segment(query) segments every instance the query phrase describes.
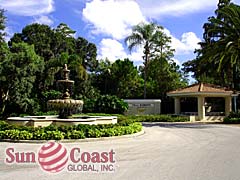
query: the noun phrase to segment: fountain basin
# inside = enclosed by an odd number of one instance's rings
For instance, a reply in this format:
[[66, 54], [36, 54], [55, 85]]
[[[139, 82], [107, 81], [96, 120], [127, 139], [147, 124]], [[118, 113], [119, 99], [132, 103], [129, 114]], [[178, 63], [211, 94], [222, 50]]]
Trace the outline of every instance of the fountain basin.
[[23, 126], [41, 127], [45, 127], [51, 125], [61, 126], [62, 125], [70, 125], [87, 124], [91, 125], [104, 124], [113, 124], [117, 123], [117, 117], [115, 116], [80, 116], [69, 119], [61, 119], [57, 117], [59, 116], [26, 116], [24, 117], [11, 117], [7, 118], [7, 122], [10, 124], [18, 125]]
[[48, 108], [51, 109], [59, 111], [59, 118], [64, 119], [68, 119], [72, 118], [72, 113], [81, 112], [84, 104], [82, 100], [76, 100], [68, 98], [64, 99], [61, 99], [49, 100], [47, 104], [48, 104]]
[[58, 110], [59, 109], [71, 108], [69, 109], [77, 108], [81, 108], [83, 106], [83, 102], [82, 100], [66, 99], [57, 99], [53, 100], [49, 100], [48, 102], [48, 106], [51, 108], [56, 109]]

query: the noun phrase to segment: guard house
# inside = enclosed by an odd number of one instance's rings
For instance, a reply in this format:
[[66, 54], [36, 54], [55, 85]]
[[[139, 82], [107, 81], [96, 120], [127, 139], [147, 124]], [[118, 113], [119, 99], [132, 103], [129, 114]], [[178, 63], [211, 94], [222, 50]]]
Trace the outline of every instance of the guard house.
[[[232, 97], [235, 97], [239, 95], [237, 94], [233, 94], [235, 93], [231, 90], [218, 86], [211, 84], [202, 83], [198, 83], [189, 86], [185, 88], [175, 90], [167, 93], [167, 96], [173, 97], [174, 98], [174, 102], [175, 114], [183, 114], [190, 115], [190, 121], [222, 121], [225, 116], [229, 115], [229, 114], [232, 110]], [[196, 99], [196, 104], [193, 105], [196, 106], [197, 112], [181, 112], [182, 107], [181, 106], [181, 99], [184, 99], [189, 98]], [[222, 99], [223, 101], [223, 106], [222, 108], [224, 112], [211, 112], [211, 107], [207, 107], [208, 102], [206, 100], [210, 98], [214, 99], [215, 98]], [[215, 103], [215, 107], [216, 106], [220, 104]], [[185, 109], [187, 108], [189, 107], [185, 107]]]

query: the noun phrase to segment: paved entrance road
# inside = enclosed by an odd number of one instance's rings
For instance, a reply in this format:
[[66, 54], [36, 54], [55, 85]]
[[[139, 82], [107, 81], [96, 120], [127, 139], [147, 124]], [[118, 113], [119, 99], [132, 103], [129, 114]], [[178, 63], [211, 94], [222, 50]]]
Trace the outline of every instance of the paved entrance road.
[[57, 180], [62, 179], [66, 180], [70, 179], [83, 180], [87, 179], [108, 180], [112, 179], [131, 180], [221, 180], [240, 180], [240, 128], [221, 125], [183, 124], [170, 124], [156, 123], [152, 124], [148, 123], [144, 123], [146, 134], [132, 138], [93, 142], [69, 143], [64, 144], [67, 148], [78, 147], [85, 150], [92, 151], [96, 150], [105, 151], [112, 149], [116, 150], [116, 171], [112, 173], [94, 173], [71, 172], [64, 171], [58, 174], [50, 174], [42, 171], [38, 165], [13, 165], [9, 166], [4, 164], [5, 154], [5, 148], [13, 146], [19, 151], [37, 151], [40, 145], [36, 144], [0, 143], [0, 180], [22, 179], [26, 180], [37, 179]]

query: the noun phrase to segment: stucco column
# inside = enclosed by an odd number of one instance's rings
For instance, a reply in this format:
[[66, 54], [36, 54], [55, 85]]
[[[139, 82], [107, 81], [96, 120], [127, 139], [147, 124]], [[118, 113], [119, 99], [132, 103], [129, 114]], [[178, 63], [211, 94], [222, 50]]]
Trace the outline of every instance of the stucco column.
[[232, 110], [232, 101], [230, 100], [232, 100], [231, 96], [227, 96], [229, 97], [225, 97], [225, 116], [228, 116], [229, 114]]
[[233, 100], [235, 100], [233, 102], [234, 112], [237, 112], [237, 96], [233, 96]]
[[198, 118], [200, 121], [205, 120], [205, 108], [204, 104], [205, 98], [201, 96], [199, 96], [198, 99]]
[[180, 114], [180, 97], [175, 97], [174, 100], [174, 109], [175, 107], [174, 111], [175, 109], [175, 114]]

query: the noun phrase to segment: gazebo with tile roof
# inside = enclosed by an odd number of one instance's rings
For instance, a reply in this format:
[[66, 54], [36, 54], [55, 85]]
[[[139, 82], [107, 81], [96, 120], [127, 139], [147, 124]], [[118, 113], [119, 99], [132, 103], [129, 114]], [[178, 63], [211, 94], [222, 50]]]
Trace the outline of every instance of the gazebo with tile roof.
[[233, 91], [222, 87], [211, 84], [203, 83], [198, 83], [189, 86], [185, 88], [175, 90], [167, 93], [167, 95], [174, 98], [175, 115], [176, 114], [180, 114], [180, 98], [187, 97], [196, 97], [198, 101], [197, 106], [198, 104], [198, 115], [197, 120], [204, 121], [205, 119], [205, 98], [208, 97], [223, 97], [225, 100], [225, 115], [227, 115], [231, 112], [232, 108], [232, 96], [237, 96]]

